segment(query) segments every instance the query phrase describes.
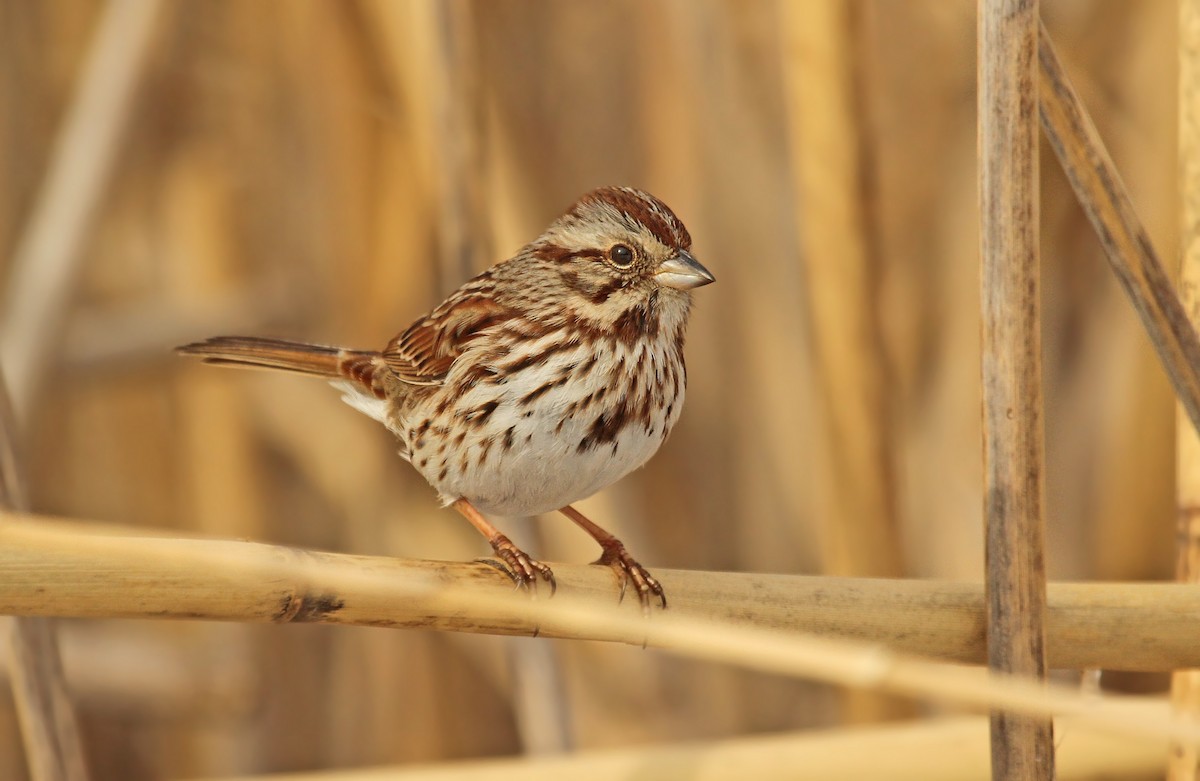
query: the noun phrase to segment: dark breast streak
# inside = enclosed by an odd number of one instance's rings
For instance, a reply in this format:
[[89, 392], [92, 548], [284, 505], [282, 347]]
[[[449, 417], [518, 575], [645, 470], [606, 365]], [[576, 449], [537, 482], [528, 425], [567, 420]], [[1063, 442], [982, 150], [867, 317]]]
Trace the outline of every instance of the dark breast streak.
[[[577, 451], [582, 452], [613, 442], [614, 453], [620, 433], [630, 426], [640, 426], [649, 437], [658, 432], [664, 440], [669, 433], [671, 416], [686, 385], [686, 370], [683, 360], [683, 333], [681, 327], [669, 342], [666, 349], [656, 353], [646, 351], [636, 364], [620, 361], [613, 381], [600, 384], [600, 390], [568, 408], [558, 426], [560, 431], [567, 420], [589, 414], [588, 410], [605, 397], [609, 388], [614, 390], [614, 399], [595, 415], [587, 432], [577, 445]], [[655, 317], [654, 328], [657, 335], [658, 323]]]

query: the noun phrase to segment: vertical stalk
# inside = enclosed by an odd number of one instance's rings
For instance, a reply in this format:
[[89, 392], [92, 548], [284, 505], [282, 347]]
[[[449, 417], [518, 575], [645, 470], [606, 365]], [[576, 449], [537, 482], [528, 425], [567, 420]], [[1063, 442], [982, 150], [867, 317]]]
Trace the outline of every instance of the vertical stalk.
[[[872, 162], [861, 88], [856, 77], [856, 39], [860, 35], [854, 6], [841, 0], [810, 0], [780, 5], [785, 41], [785, 80], [795, 188], [800, 207], [800, 239], [810, 314], [812, 351], [823, 420], [819, 447], [826, 470], [817, 499], [822, 526], [822, 570], [835, 575], [900, 577], [904, 572], [896, 506], [888, 375], [880, 318], [878, 255], [871, 243]], [[843, 721], [857, 723], [911, 715], [910, 704], [850, 690], [843, 695]]]
[[[1045, 676], [1045, 580], [1043, 500], [1043, 433], [1040, 353], [1037, 79], [1038, 5], [1037, 0], [981, 0], [979, 7], [978, 100], [982, 277], [982, 358], [988, 653], [990, 669], [1035, 677]], [[1053, 779], [1054, 771], [1052, 722], [995, 712], [990, 720], [993, 779]]]
[[870, 240], [868, 205], [872, 198], [864, 186], [870, 167], [858, 86], [855, 82], [853, 6], [839, 0], [820, 0], [785, 4], [781, 8], [787, 38], [789, 115], [797, 196], [801, 204], [801, 238], [811, 313], [813, 348], [825, 419], [824, 451], [830, 467], [821, 509], [825, 521], [824, 570], [833, 575], [901, 576], [903, 572], [895, 504], [886, 365], [879, 317], [878, 280]]
[[[1183, 306], [1193, 326], [1200, 326], [1200, 91], [1200, 0], [1179, 0], [1179, 153], [1181, 224], [1181, 258], [1180, 287]], [[1177, 476], [1178, 540], [1177, 579], [1182, 582], [1200, 583], [1200, 440], [1185, 410], [1179, 405], [1177, 413]], [[1175, 711], [1194, 721], [1200, 714], [1200, 670], [1179, 670], [1172, 678], [1171, 699]], [[1172, 781], [1193, 781], [1200, 776], [1200, 754], [1195, 746], [1175, 744], [1168, 765], [1168, 778]]]

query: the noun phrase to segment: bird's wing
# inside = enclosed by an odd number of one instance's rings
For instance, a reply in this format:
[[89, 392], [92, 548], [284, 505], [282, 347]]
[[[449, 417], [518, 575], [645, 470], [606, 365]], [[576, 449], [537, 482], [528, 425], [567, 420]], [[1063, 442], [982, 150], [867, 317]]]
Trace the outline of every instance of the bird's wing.
[[452, 365], [471, 342], [479, 337], [484, 330], [515, 317], [514, 311], [495, 301], [489, 291], [464, 287], [425, 317], [418, 320], [389, 343], [382, 353], [385, 363], [404, 382], [420, 385], [438, 385], [444, 380]]

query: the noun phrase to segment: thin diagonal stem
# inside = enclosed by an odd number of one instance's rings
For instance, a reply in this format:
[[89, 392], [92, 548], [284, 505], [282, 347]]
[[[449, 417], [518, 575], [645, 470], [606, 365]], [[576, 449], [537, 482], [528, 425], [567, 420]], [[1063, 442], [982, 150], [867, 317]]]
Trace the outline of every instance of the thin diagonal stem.
[[1099, 239], [1109, 263], [1134, 306], [1166, 370], [1176, 394], [1193, 425], [1200, 432], [1200, 339], [1188, 318], [1187, 313], [1133, 206], [1125, 187], [1093, 123], [1064, 70], [1043, 24], [1038, 38], [1038, 58], [1040, 70], [1039, 111], [1043, 129]]

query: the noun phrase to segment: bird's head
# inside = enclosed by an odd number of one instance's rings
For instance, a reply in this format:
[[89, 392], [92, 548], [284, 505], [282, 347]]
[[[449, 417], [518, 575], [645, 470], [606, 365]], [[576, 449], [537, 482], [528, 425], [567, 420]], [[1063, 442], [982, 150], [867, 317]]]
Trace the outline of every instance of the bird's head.
[[688, 299], [690, 289], [714, 282], [715, 277], [691, 255], [691, 237], [682, 223], [662, 201], [643, 191], [624, 187], [604, 187], [591, 191], [580, 198], [530, 246], [539, 257], [556, 265], [565, 284], [571, 291], [597, 306], [632, 304], [651, 296]]

